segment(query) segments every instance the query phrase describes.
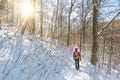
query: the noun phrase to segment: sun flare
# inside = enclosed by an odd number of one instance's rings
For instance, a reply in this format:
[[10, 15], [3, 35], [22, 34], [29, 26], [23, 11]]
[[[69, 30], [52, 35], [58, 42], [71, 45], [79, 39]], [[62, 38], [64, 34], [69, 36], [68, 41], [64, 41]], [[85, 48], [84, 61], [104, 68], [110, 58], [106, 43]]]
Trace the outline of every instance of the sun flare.
[[33, 12], [33, 8], [31, 3], [29, 2], [25, 2], [27, 3], [23, 3], [21, 6], [21, 14], [25, 17], [32, 16]]

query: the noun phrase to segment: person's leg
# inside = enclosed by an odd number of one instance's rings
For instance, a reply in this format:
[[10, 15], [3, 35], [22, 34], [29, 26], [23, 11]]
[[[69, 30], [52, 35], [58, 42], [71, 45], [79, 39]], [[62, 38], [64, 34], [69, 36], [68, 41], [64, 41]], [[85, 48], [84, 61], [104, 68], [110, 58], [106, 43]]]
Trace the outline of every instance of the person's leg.
[[78, 69], [78, 60], [75, 60], [75, 65], [77, 71]]
[[77, 66], [77, 71], [79, 68], [79, 60], [76, 60]]
[[75, 67], [77, 70], [77, 60], [75, 60]]
[[78, 60], [78, 70], [79, 68], [79, 58]]

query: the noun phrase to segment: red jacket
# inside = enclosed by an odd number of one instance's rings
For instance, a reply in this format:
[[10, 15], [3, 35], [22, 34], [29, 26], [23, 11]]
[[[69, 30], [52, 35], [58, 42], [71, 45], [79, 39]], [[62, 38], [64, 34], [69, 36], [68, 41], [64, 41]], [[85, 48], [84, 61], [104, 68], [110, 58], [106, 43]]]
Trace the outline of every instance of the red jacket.
[[81, 55], [79, 51], [74, 51], [73, 54], [73, 59], [75, 60], [80, 59], [81, 61]]

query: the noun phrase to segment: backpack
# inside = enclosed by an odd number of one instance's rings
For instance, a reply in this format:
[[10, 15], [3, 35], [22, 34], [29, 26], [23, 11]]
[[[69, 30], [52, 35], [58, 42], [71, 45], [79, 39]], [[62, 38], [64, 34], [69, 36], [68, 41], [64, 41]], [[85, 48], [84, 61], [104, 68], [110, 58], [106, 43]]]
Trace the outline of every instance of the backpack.
[[74, 59], [79, 59], [79, 52], [74, 52], [74, 56], [73, 54]]

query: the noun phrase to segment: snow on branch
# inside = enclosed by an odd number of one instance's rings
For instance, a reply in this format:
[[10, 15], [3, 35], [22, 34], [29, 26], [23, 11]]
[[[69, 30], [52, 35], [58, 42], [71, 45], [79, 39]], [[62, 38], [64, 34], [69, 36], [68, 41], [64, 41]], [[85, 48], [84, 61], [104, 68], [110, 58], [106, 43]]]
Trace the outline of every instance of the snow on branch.
[[101, 30], [97, 32], [98, 37], [108, 26], [120, 13], [120, 10], [111, 20], [110, 22], [105, 25], [105, 26], [100, 29]]

